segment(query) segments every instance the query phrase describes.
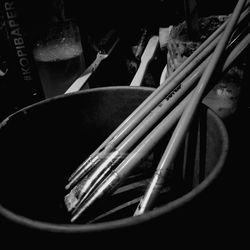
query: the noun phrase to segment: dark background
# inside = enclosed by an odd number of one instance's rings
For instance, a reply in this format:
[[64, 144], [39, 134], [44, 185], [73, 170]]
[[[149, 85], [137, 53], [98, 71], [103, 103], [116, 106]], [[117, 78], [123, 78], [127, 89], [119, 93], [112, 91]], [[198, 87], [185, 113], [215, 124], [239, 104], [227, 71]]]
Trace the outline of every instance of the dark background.
[[[240, 233], [243, 238], [244, 230], [244, 224], [248, 229], [247, 216], [248, 184], [247, 171], [249, 164], [249, 150], [248, 145], [250, 137], [249, 134], [249, 92], [247, 88], [243, 94], [239, 108], [235, 115], [226, 121], [227, 126], [230, 138], [230, 151], [225, 170], [222, 176], [220, 185], [216, 187], [215, 193], [217, 198], [216, 204], [212, 204], [214, 211], [210, 214], [205, 214], [206, 222], [212, 229], [204, 231], [207, 241], [212, 240], [215, 235], [221, 237], [224, 235], [225, 243]], [[125, 40], [130, 42], [137, 33], [140, 26], [149, 25], [156, 33], [160, 25], [167, 26], [178, 22], [184, 20], [183, 7], [183, 1], [178, 0], [170, 1], [151, 0], [145, 1], [83, 1], [64, 0], [65, 8], [65, 16], [74, 18], [78, 21], [84, 41], [88, 35], [97, 39], [103, 36], [106, 32], [112, 28], [117, 29]], [[20, 6], [23, 21], [31, 39], [35, 38], [51, 21], [55, 11], [53, 1], [49, 0], [24, 0], [17, 1]], [[199, 14], [202, 16], [221, 14], [227, 14], [231, 12], [238, 1], [198, 0]], [[246, 80], [249, 84], [249, 68], [246, 74]], [[195, 244], [197, 237], [193, 235]], [[201, 249], [205, 246], [203, 241]], [[128, 79], [124, 79], [125, 84]], [[208, 219], [211, 215], [211, 221]], [[219, 225], [215, 222], [219, 221]]]
[[[76, 1], [64, 0], [65, 17], [72, 17], [77, 19], [84, 33], [93, 33], [91, 34], [101, 33], [106, 29], [110, 27], [120, 28], [121, 31], [130, 34], [139, 26], [147, 24], [156, 26], [163, 25], [169, 25], [184, 20], [184, 9], [183, 0], [153, 0], [143, 1], [139, 0], [135, 1], [131, 0], [123, 1], [100, 1], [95, 0], [89, 1]], [[47, 0], [31, 1], [33, 0], [24, 0], [20, 1], [17, 1], [24, 14], [23, 15], [23, 19], [27, 22], [27, 26], [34, 32], [39, 31], [39, 26], [43, 26], [55, 12], [55, 6], [58, 8], [60, 1], [54, 0], [53, 1]], [[223, 14], [232, 12], [233, 9], [237, 1], [233, 0], [226, 1], [210, 0], [197, 0], [199, 12], [201, 16], [205, 16], [213, 14]]]

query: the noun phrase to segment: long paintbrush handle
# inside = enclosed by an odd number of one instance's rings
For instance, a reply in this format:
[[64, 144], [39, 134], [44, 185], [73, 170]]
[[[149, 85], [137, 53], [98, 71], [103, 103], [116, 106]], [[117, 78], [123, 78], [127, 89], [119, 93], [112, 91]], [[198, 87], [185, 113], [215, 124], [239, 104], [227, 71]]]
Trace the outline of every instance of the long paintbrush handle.
[[167, 172], [169, 167], [172, 163], [188, 130], [190, 124], [194, 116], [196, 110], [202, 98], [204, 92], [218, 64], [235, 26], [246, 0], [239, 0], [231, 17], [220, 41], [216, 47], [215, 51], [209, 63], [192, 95], [192, 97], [184, 111], [172, 135], [165, 151], [158, 165], [154, 175], [146, 191], [144, 196], [140, 202], [135, 212], [135, 216], [143, 213], [151, 208], [158, 195], [160, 187]]
[[[145, 99], [141, 105], [137, 108], [121, 123], [117, 129], [112, 132], [110, 136], [94, 151], [86, 161], [84, 161], [70, 177], [69, 180], [72, 180], [73, 178], [77, 178], [78, 173], [87, 165], [92, 164], [92, 162], [98, 160], [98, 153], [104, 149], [109, 143], [121, 137], [120, 135], [125, 133], [123, 131], [128, 131], [138, 124], [138, 121], [144, 118], [149, 111], [157, 105], [160, 101], [165, 96], [173, 89], [176, 83], [182, 80], [189, 71], [186, 69], [192, 66], [190, 70], [194, 68], [205, 55], [207, 53], [203, 53], [209, 48], [212, 49], [212, 45], [218, 38], [226, 26], [228, 20], [222, 25], [204, 42], [176, 69], [171, 76], [162, 83], [149, 97]], [[247, 14], [248, 10], [244, 10], [246, 11], [241, 15], [239, 22], [243, 20]], [[183, 74], [185, 70], [186, 74]], [[169, 85], [172, 85], [171, 89]], [[202, 57], [201, 54], [204, 54]], [[177, 82], [177, 78], [179, 78]]]
[[[93, 193], [93, 195], [90, 195], [86, 201], [82, 203], [82, 205], [79, 209], [74, 215], [71, 221], [73, 222], [75, 220], [93, 203], [98, 199], [106, 195], [115, 191], [117, 186], [119, 186], [121, 183], [129, 174], [134, 168], [145, 156], [149, 154], [156, 144], [173, 125], [180, 116], [182, 111], [188, 102], [188, 100], [194, 92], [194, 89], [179, 105], [174, 108], [169, 115], [165, 117], [163, 121], [158, 124], [156, 128], [151, 131], [136, 147], [119, 165], [104, 181], [103, 183], [99, 185]], [[225, 63], [223, 67], [223, 72], [226, 72], [227, 70], [237, 57], [244, 52], [245, 49], [249, 46], [250, 42], [250, 33], [232, 50], [227, 58]]]

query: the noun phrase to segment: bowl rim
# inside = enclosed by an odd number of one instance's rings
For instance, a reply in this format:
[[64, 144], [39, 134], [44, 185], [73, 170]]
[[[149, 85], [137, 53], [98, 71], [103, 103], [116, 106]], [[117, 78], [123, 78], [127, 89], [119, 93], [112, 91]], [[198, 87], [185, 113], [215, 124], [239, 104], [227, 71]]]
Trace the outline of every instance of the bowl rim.
[[[72, 224], [66, 223], [62, 224], [58, 224], [31, 219], [22, 215], [17, 214], [4, 207], [0, 203], [0, 214], [13, 222], [34, 229], [43, 230], [48, 232], [61, 233], [86, 233], [107, 231], [115, 229], [115, 230], [135, 226], [141, 223], [145, 223], [171, 212], [177, 208], [184, 206], [186, 203], [190, 202], [203, 191], [208, 188], [210, 184], [218, 177], [223, 168], [227, 155], [229, 147], [229, 139], [227, 130], [222, 120], [214, 111], [204, 104], [202, 104], [208, 108], [208, 112], [215, 120], [222, 134], [223, 140], [221, 153], [216, 165], [208, 176], [199, 184], [193, 189], [184, 195], [170, 202], [144, 214], [133, 217], [128, 217], [116, 220], [105, 222], [98, 222], [91, 224]], [[151, 87], [112, 86], [109, 87], [100, 87], [76, 92], [58, 96], [43, 100], [25, 107], [10, 115], [0, 123], [0, 128], [9, 119], [17, 113], [24, 112], [29, 109], [45, 103], [66, 98], [69, 96], [84, 95], [84, 93], [114, 90], [129, 90], [136, 89], [134, 90], [152, 91], [155, 89]]]

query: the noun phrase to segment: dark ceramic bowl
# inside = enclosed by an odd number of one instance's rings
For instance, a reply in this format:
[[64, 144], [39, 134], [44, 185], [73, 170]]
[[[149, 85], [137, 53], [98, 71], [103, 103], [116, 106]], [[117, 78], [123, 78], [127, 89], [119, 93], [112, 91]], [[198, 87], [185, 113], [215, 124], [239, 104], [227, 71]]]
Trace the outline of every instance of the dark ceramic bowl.
[[[0, 130], [1, 152], [0, 212], [0, 219], [5, 232], [15, 236], [29, 237], [60, 236], [64, 239], [79, 237], [82, 242], [92, 242], [99, 237], [109, 239], [115, 236], [124, 240], [123, 236], [129, 233], [130, 237], [150, 234], [154, 232], [162, 233], [162, 225], [164, 234], [173, 230], [186, 228], [187, 223], [192, 223], [208, 216], [202, 216], [213, 202], [216, 196], [213, 188], [225, 164], [228, 150], [228, 134], [221, 119], [203, 104], [200, 115], [202, 128], [193, 127], [194, 132], [199, 130], [201, 135], [194, 135], [195, 140], [190, 142], [186, 166], [185, 170], [179, 168], [174, 172], [172, 181], [173, 187], [163, 193], [156, 207], [151, 211], [136, 217], [132, 216], [139, 198], [143, 193], [159, 157], [159, 152], [166, 145], [163, 141], [144, 163], [145, 169], [145, 176], [141, 167], [135, 174], [138, 178], [124, 184], [127, 188], [123, 188], [98, 206], [96, 214], [90, 214], [88, 219], [81, 218], [74, 224], [70, 223], [69, 215], [64, 206], [65, 185], [69, 176], [90, 153], [153, 91], [151, 88], [137, 87], [108, 87], [93, 89], [49, 99], [27, 107], [10, 116], [1, 123]], [[178, 157], [179, 165], [183, 158], [180, 153]]]

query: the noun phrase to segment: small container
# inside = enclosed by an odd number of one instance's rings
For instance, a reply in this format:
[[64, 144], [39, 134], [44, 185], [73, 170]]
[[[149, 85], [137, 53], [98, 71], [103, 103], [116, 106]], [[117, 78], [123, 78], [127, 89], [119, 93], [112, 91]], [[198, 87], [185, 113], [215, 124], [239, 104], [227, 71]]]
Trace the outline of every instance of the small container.
[[70, 86], [83, 72], [85, 68], [85, 60], [84, 58], [80, 32], [77, 23], [71, 19], [58, 21], [51, 25], [40, 39], [36, 41], [33, 49], [33, 53], [42, 84], [46, 99], [57, 95], [64, 94], [65, 92]]

